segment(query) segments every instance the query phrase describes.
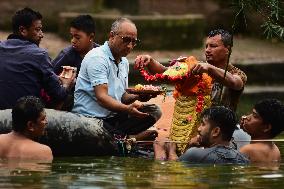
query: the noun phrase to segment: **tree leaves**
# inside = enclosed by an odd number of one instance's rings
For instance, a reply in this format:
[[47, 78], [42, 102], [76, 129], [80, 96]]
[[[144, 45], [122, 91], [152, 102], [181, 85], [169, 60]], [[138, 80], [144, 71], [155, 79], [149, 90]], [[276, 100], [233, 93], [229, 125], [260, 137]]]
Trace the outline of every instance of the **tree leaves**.
[[260, 26], [264, 29], [263, 30], [264, 35], [268, 38], [277, 38], [284, 41], [284, 2], [280, 0], [231, 0], [233, 6], [236, 11], [235, 20], [241, 16], [242, 16], [246, 24], [246, 15], [252, 11], [256, 12], [259, 15], [263, 18], [263, 24]]

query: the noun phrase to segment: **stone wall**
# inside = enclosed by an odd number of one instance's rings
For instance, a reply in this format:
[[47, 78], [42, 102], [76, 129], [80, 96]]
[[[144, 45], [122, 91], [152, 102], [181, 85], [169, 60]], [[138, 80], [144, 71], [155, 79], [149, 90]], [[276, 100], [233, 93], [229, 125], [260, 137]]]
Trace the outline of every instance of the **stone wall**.
[[[171, 50], [190, 49], [198, 47], [202, 45], [204, 34], [203, 36], [204, 26], [204, 19], [202, 15], [189, 15], [155, 16], [141, 16], [125, 16], [130, 19], [136, 24], [138, 31], [138, 36], [142, 43], [135, 48], [137, 49], [157, 50], [156, 49], [162, 50], [166, 49]], [[96, 42], [101, 43], [108, 39], [109, 34], [111, 25], [119, 16], [115, 15], [104, 15], [92, 14], [93, 17], [96, 23]], [[60, 16], [60, 25], [59, 32], [62, 37], [69, 37], [69, 24], [72, 19], [79, 15], [76, 13], [61, 13]]]
[[11, 19], [14, 13], [18, 10], [25, 7], [29, 7], [40, 12], [44, 18], [44, 29], [51, 31], [57, 31], [58, 27], [58, 17], [60, 12], [73, 11], [81, 13], [86, 12], [93, 12], [97, 11], [101, 9], [102, 0], [0, 0], [0, 30], [11, 30]]
[[[110, 8], [114, 8], [118, 9], [125, 14], [144, 15], [163, 15], [172, 14], [176, 15], [185, 14], [200, 14], [204, 15], [206, 24], [205, 32], [217, 28], [223, 28], [231, 31], [234, 21], [235, 17], [235, 13], [231, 5], [232, 1], [218, 0], [119, 0], [121, 1], [113, 0], [104, 0], [104, 6]], [[262, 21], [260, 17], [255, 15], [247, 15], [247, 26], [242, 19], [237, 20], [235, 26], [234, 33], [243, 33], [255, 35], [256, 32], [260, 36], [263, 33], [260, 26]]]

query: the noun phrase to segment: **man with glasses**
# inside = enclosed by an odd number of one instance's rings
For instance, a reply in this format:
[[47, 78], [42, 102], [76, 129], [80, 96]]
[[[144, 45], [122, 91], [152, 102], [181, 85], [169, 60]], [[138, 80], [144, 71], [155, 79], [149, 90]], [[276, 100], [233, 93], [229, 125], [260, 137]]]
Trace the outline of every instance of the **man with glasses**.
[[156, 122], [161, 116], [161, 112], [159, 107], [153, 104], [149, 105], [138, 103], [136, 100], [145, 102], [152, 98], [150, 96], [129, 94], [124, 90], [128, 88], [128, 82], [129, 64], [126, 57], [132, 50], [136, 46], [138, 41], [137, 36], [137, 30], [135, 24], [130, 20], [126, 18], [118, 18], [112, 25], [108, 40], [100, 47], [92, 49], [83, 59], [75, 87], [74, 103], [73, 112], [85, 115], [85, 116], [98, 118], [104, 120], [104, 126], [111, 134], [123, 136], [135, 135], [136, 139], [154, 139], [157, 135], [157, 131], [149, 131], [143, 132], [156, 123]]

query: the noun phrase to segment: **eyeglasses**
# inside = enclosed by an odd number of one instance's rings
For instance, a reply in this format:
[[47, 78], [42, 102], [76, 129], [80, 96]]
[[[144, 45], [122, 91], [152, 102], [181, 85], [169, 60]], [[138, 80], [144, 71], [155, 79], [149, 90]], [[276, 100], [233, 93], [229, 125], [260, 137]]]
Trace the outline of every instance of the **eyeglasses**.
[[122, 37], [121, 38], [123, 42], [123, 43], [128, 44], [131, 42], [132, 42], [133, 46], [136, 46], [139, 42], [140, 44], [140, 40], [136, 38], [137, 39], [126, 36], [120, 36], [121, 35], [115, 34], [117, 35], [120, 37]]

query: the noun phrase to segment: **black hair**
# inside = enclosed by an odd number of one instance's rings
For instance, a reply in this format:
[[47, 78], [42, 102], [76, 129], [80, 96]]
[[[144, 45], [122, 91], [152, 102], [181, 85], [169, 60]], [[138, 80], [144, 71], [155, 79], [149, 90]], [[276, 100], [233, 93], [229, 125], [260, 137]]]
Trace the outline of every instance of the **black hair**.
[[32, 96], [27, 96], [25, 97], [21, 97], [21, 98], [17, 100], [16, 105], [13, 107], [12, 112], [12, 127], [14, 131], [19, 132], [23, 132], [27, 127], [28, 120], [29, 121], [36, 121], [39, 117], [42, 111], [43, 113], [44, 109], [44, 106], [40, 99], [36, 97]]
[[221, 35], [221, 39], [225, 47], [228, 47], [229, 45], [230, 50], [233, 46], [233, 37], [231, 33], [230, 32], [223, 29], [216, 29], [214, 30], [213, 30], [208, 33], [208, 37], [213, 37], [217, 35]]
[[271, 136], [272, 138], [276, 136], [282, 132], [283, 131], [284, 115], [284, 105], [279, 100], [275, 99], [267, 99], [259, 101], [255, 104], [254, 108], [259, 115], [262, 119], [264, 123], [269, 124], [271, 124]]
[[19, 33], [19, 27], [21, 26], [25, 26], [23, 27], [29, 28], [31, 26], [34, 21], [38, 20], [42, 20], [42, 15], [38, 12], [26, 7], [26, 8], [20, 10], [16, 12], [14, 16], [12, 18], [12, 27], [14, 35]]
[[230, 109], [223, 106], [214, 106], [204, 110], [201, 114], [201, 118], [209, 119], [207, 120], [211, 123], [211, 127], [219, 127], [221, 131], [222, 137], [223, 140], [230, 141], [237, 124], [237, 119], [235, 113]]
[[78, 16], [74, 19], [71, 21], [70, 26], [71, 27], [75, 28], [84, 32], [88, 34], [95, 33], [95, 22], [91, 16], [89, 15], [80, 15]]

